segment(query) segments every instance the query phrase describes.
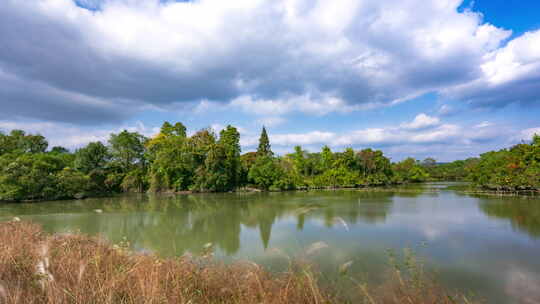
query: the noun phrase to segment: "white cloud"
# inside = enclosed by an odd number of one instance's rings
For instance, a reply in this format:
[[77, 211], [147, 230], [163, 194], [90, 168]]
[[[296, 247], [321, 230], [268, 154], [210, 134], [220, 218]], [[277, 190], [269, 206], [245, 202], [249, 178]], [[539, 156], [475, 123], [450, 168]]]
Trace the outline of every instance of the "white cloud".
[[[436, 156], [440, 160], [446, 161], [475, 156], [481, 153], [499, 148], [500, 141], [496, 144], [498, 139], [505, 138], [504, 146], [509, 146], [519, 142], [523, 136], [527, 135], [540, 130], [540, 128], [527, 129], [521, 132], [511, 128], [503, 128], [499, 125], [489, 122], [485, 122], [478, 124], [454, 124], [426, 119], [432, 123], [415, 128], [410, 127], [413, 122], [424, 121], [416, 118], [414, 121], [385, 127], [375, 127], [339, 132], [316, 130], [303, 133], [277, 133], [269, 132], [270, 141], [274, 150], [290, 152], [295, 145], [300, 145], [311, 151], [319, 150], [322, 145], [328, 145], [334, 149], [339, 150], [349, 146], [358, 149], [371, 147], [381, 149], [385, 152], [400, 158], [405, 155], [420, 158]], [[258, 134], [242, 134], [241, 144], [246, 151], [256, 146], [258, 142]]]
[[508, 45], [487, 55], [488, 60], [481, 66], [486, 81], [491, 85], [495, 86], [522, 78], [540, 75], [540, 30], [538, 31], [526, 33], [522, 36], [509, 42]]
[[[469, 126], [445, 123], [441, 123], [430, 127], [413, 129], [403, 127], [404, 123], [391, 126], [350, 130], [343, 132], [338, 132], [315, 130], [303, 133], [275, 133], [270, 130], [269, 135], [272, 148], [276, 153], [283, 154], [291, 152], [295, 145], [300, 145], [310, 151], [318, 151], [322, 145], [329, 145], [335, 150], [340, 150], [346, 147], [352, 147], [358, 149], [371, 147], [381, 149], [388, 155], [399, 158], [404, 155], [422, 158], [429, 156], [437, 156], [441, 160], [453, 160], [457, 158], [466, 158], [495, 148], [490, 145], [498, 138], [502, 137], [511, 139], [507, 144], [516, 143], [523, 139], [529, 139], [536, 132], [540, 134], [540, 127], [517, 131], [509, 129], [503, 129], [494, 124], [473, 125]], [[155, 135], [160, 131], [158, 126], [148, 126], [141, 122], [129, 125], [96, 129], [76, 126], [71, 124], [46, 122], [16, 121], [0, 121], [0, 131], [8, 132], [12, 129], [23, 129], [31, 133], [39, 133], [47, 137], [51, 146], [59, 145], [72, 149], [81, 147], [92, 141], [107, 141], [111, 133], [118, 133], [125, 129], [138, 132], [148, 137]], [[252, 151], [258, 143], [259, 137], [258, 131], [240, 126], [236, 126], [241, 135], [240, 142], [243, 152]], [[226, 126], [215, 122], [208, 127], [218, 134]], [[189, 136], [194, 133], [188, 132]]]
[[423, 132], [418, 133], [420, 134], [415, 134], [411, 136], [411, 141], [415, 143], [421, 143], [440, 142], [448, 139], [453, 137], [457, 137], [462, 131], [460, 127], [456, 125], [450, 124], [444, 124], [437, 128]]
[[135, 125], [127, 125], [115, 128], [103, 129], [87, 128], [83, 128], [69, 124], [48, 122], [8, 121], [0, 121], [0, 131], [8, 132], [14, 129], [20, 129], [26, 131], [27, 133], [40, 134], [46, 137], [49, 142], [49, 147], [58, 146], [62, 146], [72, 150], [84, 146], [90, 142], [100, 141], [106, 143], [111, 133], [118, 133], [125, 129], [131, 132], [137, 132], [148, 137], [156, 134], [160, 131], [158, 127], [149, 127], [140, 122], [135, 123]]
[[[228, 126], [218, 123], [214, 123], [209, 126], [209, 127], [216, 135], [217, 136], [219, 137], [220, 132]], [[240, 134], [250, 134], [252, 133], [248, 130], [242, 127], [235, 126], [235, 127]], [[192, 131], [188, 131], [188, 136], [195, 134], [196, 130], [190, 130]]]
[[472, 103], [487, 107], [496, 107], [505, 105], [510, 103], [537, 104], [540, 102], [540, 98], [537, 93], [540, 89], [540, 30], [532, 32], [528, 32], [510, 41], [506, 46], [494, 50], [488, 53], [483, 56], [483, 61], [480, 65], [480, 75], [473, 81], [448, 88], [442, 91], [444, 95], [455, 99], [468, 101]]
[[432, 117], [427, 115], [423, 113], [419, 113], [412, 122], [403, 124], [402, 123], [402, 127], [406, 129], [420, 129], [434, 126], [439, 124], [440, 120], [436, 117]]
[[264, 117], [257, 120], [258, 122], [264, 126], [269, 127], [274, 127], [282, 124], [286, 122], [286, 119], [282, 117], [276, 116], [267, 116], [269, 117]]
[[484, 121], [474, 126], [476, 128], [483, 128], [488, 127], [493, 125], [494, 124], [488, 121]]
[[[371, 128], [356, 130], [352, 130], [342, 134], [325, 131], [313, 131], [305, 133], [275, 134], [269, 134], [272, 145], [287, 146], [291, 147], [297, 145], [321, 145], [326, 144], [334, 147], [357, 146], [379, 146], [409, 144], [417, 144], [436, 143], [456, 138], [461, 134], [462, 130], [460, 126], [449, 124], [444, 124], [430, 129], [425, 128], [421, 129], [418, 128], [414, 129], [401, 127]], [[242, 145], [248, 146], [257, 144], [258, 136], [252, 136], [244, 139]]]
[[[536, 33], [517, 38], [501, 50], [500, 45], [511, 33], [482, 22], [481, 15], [470, 11], [457, 12], [460, 0], [425, 1], [405, 0], [399, 2], [342, 0], [331, 2], [320, 0], [240, 0], [236, 1], [206, 0], [184, 2], [149, 0], [83, 0], [78, 2], [100, 10], [92, 11], [76, 6], [72, 0], [7, 0], [0, 12], [0, 42], [11, 47], [0, 49], [0, 66], [20, 79], [42, 83], [61, 91], [115, 104], [120, 101], [152, 104], [162, 108], [180, 102], [216, 101], [229, 102], [235, 107], [251, 113], [271, 111], [277, 115], [297, 111], [315, 115], [360, 110], [395, 104], [428, 92], [439, 92], [457, 84], [474, 83], [478, 76], [495, 84], [508, 83], [508, 78], [527, 78], [536, 69]], [[42, 117], [41, 113], [10, 108], [10, 115], [65, 121], [66, 115]], [[55, 103], [69, 105], [73, 100], [63, 95]], [[24, 98], [20, 92], [11, 99]], [[33, 87], [35, 94], [45, 94]], [[463, 91], [456, 86], [455, 94]]]
[[332, 113], [348, 113], [360, 110], [367, 110], [385, 106], [388, 106], [382, 103], [349, 104], [342, 99], [330, 96], [323, 96], [318, 93], [316, 99], [309, 94], [303, 95], [285, 96], [281, 98], [271, 99], [267, 99], [255, 98], [249, 95], [244, 95], [234, 99], [229, 103], [225, 103], [206, 100], [203, 100], [187, 108], [193, 108], [194, 112], [199, 113], [230, 111], [240, 111], [246, 114], [261, 116], [258, 120], [264, 124], [264, 120], [271, 115], [273, 120], [268, 126], [274, 123], [280, 124], [285, 120], [282, 116], [294, 113], [302, 113], [311, 115], [320, 116]]
[[536, 135], [540, 135], [540, 127], [535, 127], [537, 128], [529, 128], [521, 131], [518, 140], [525, 140], [527, 141], [532, 139], [533, 135], [538, 134]]
[[239, 109], [246, 113], [258, 115], [267, 115], [270, 113], [274, 115], [281, 115], [296, 111], [316, 115], [323, 115], [334, 112], [343, 113], [347, 113], [356, 110], [373, 108], [379, 106], [374, 104], [349, 105], [342, 99], [330, 96], [319, 96], [315, 98], [308, 94], [299, 96], [289, 96], [277, 99], [255, 99], [251, 96], [242, 96], [231, 101], [227, 108], [234, 109]]
[[[73, 0], [5, 0], [0, 14], [0, 121], [46, 121], [33, 124], [19, 124], [22, 128], [46, 132], [51, 141], [73, 147], [97, 138], [105, 138], [131, 118], [152, 109], [145, 117], [173, 109], [205, 112], [242, 113], [253, 116], [252, 121], [276, 127], [292, 114], [322, 115], [347, 113], [395, 105], [427, 93], [439, 93], [444, 103], [436, 114], [421, 113], [412, 121], [391, 126], [374, 126], [341, 134], [323, 129], [302, 133], [276, 135], [276, 150], [297, 143], [308, 145], [330, 144], [336, 147], [349, 145], [399, 147], [433, 146], [447, 141], [461, 144], [449, 149], [492, 141], [499, 131], [512, 140], [521, 132], [507, 127], [464, 125], [443, 122], [444, 117], [456, 111], [461, 100], [476, 106], [493, 107], [516, 102], [536, 106], [540, 89], [540, 31], [532, 31], [507, 42], [512, 33], [484, 22], [480, 13], [458, 10], [462, 0], [423, 1], [419, 0], [388, 1], [366, 0], [241, 0], [233, 1], [211, 0], [184, 1], [134, 0], [76, 0], [80, 5], [98, 9], [94, 11], [77, 6]], [[258, 138], [251, 133], [241, 131], [243, 145], [252, 145]]]

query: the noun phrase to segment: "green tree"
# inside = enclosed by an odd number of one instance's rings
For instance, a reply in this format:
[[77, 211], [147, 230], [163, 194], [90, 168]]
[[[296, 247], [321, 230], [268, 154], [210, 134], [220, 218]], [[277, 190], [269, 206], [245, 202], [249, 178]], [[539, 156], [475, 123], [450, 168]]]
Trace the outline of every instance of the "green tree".
[[69, 153], [69, 150], [61, 146], [54, 146], [54, 147], [50, 149], [52, 150], [49, 152], [56, 154], [62, 154]]
[[536, 147], [540, 147], [540, 135], [539, 135], [535, 133], [533, 136], [531, 145]]
[[123, 172], [128, 172], [136, 165], [144, 166], [145, 162], [144, 155], [145, 149], [144, 145], [146, 140], [144, 136], [136, 132], [129, 132], [124, 130], [118, 134], [111, 134], [110, 137], [109, 142], [112, 160], [116, 162]]
[[353, 149], [349, 147], [350, 148], [346, 148], [344, 152], [340, 153], [335, 153], [337, 154], [335, 158], [336, 158], [334, 162], [334, 167], [342, 167], [348, 170], [358, 171], [358, 164], [355, 153]]
[[24, 137], [23, 148], [25, 152], [32, 153], [41, 153], [45, 152], [48, 146], [48, 143], [44, 136], [37, 134], [39, 135], [27, 135]]
[[264, 190], [268, 190], [281, 178], [283, 174], [282, 169], [278, 165], [274, 158], [269, 156], [262, 156], [258, 157], [253, 165], [250, 169], [249, 174], [249, 180], [259, 187]]
[[203, 166], [199, 167], [196, 172], [196, 180], [193, 189], [199, 191], [203, 191], [220, 192], [232, 190], [231, 185], [231, 178], [228, 166], [227, 148], [221, 144], [214, 144], [209, 148], [208, 153]]
[[218, 143], [224, 148], [226, 158], [225, 163], [225, 169], [227, 176], [227, 189], [230, 190], [235, 188], [239, 186], [240, 181], [241, 167], [240, 155], [241, 151], [240, 142], [240, 135], [236, 128], [230, 125], [229, 125], [220, 132], [220, 138]]
[[491, 151], [480, 155], [480, 159], [476, 162], [468, 169], [469, 173], [468, 179], [478, 186], [489, 189], [503, 191], [540, 190], [540, 139], [536, 134], [530, 144], [518, 144], [508, 149], [504, 149], [497, 151]]
[[0, 155], [7, 153], [41, 153], [45, 152], [48, 146], [48, 142], [43, 136], [38, 134], [34, 135], [30, 134], [26, 134], [26, 132], [22, 130], [12, 130], [8, 136], [0, 132]]
[[122, 179], [121, 186], [124, 192], [136, 192], [143, 193], [147, 185], [146, 177], [146, 173], [141, 167], [136, 169], [132, 170]]
[[161, 128], [160, 133], [161, 133], [167, 136], [171, 136], [172, 135], [177, 136], [186, 137], [186, 128], [181, 122], [177, 122], [174, 126], [169, 123], [170, 122], [164, 122]]
[[85, 147], [80, 149], [75, 152], [75, 168], [87, 174], [95, 170], [104, 170], [111, 158], [108, 148], [100, 142], [91, 142]]
[[419, 163], [418, 161], [410, 157], [394, 165], [395, 179], [396, 182], [422, 182], [428, 180], [429, 176], [423, 167]]
[[43, 153], [27, 153], [16, 156], [10, 155], [0, 157], [0, 200], [12, 201], [31, 200], [58, 199], [71, 198], [85, 195], [89, 187], [88, 178], [83, 174], [72, 169], [66, 167], [62, 158], [58, 155]]
[[436, 166], [436, 160], [433, 158], [427, 157], [429, 158], [425, 158], [422, 162], [422, 166], [426, 168], [432, 168]]
[[306, 175], [307, 176], [305, 151], [302, 150], [301, 146], [295, 146], [294, 148], [295, 152], [290, 156], [293, 160], [294, 166], [296, 170], [299, 174]]
[[242, 155], [241, 155], [240, 159], [241, 163], [240, 184], [244, 185], [248, 184], [249, 180], [249, 179], [248, 175], [251, 168], [257, 159], [257, 153], [255, 152], [249, 152]]
[[151, 164], [149, 174], [150, 191], [154, 192], [169, 191], [179, 191], [186, 190], [191, 186], [196, 166], [192, 149], [190, 145], [191, 139], [176, 135], [160, 133], [155, 137], [148, 141], [146, 146], [150, 155]]
[[259, 143], [257, 151], [258, 156], [269, 156], [269, 157], [273, 156], [273, 154], [267, 133], [267, 132], [264, 126], [263, 126], [261, 134], [259, 139]]
[[382, 185], [390, 183], [392, 178], [394, 174], [390, 160], [384, 156], [383, 152], [379, 150], [374, 150], [367, 148], [369, 149], [364, 149], [356, 153], [358, 165], [358, 169], [362, 180], [362, 184], [367, 185]]
[[60, 171], [56, 174], [57, 186], [57, 192], [54, 198], [56, 199], [81, 198], [86, 197], [91, 189], [91, 182], [90, 178], [82, 173], [68, 167], [66, 167]]
[[323, 146], [321, 154], [321, 167], [323, 172], [328, 170], [331, 169], [334, 161], [334, 156], [330, 148], [326, 145], [324, 146]]

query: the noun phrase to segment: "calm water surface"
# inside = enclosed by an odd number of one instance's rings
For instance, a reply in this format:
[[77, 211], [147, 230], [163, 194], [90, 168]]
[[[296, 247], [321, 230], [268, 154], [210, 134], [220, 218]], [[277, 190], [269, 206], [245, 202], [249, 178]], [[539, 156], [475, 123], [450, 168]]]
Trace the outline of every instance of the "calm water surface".
[[[130, 195], [108, 198], [29, 204], [14, 204], [0, 205], [0, 221], [15, 216], [40, 223], [49, 232], [79, 231], [94, 235], [101, 235], [114, 242], [119, 242], [126, 238], [134, 249], [169, 256], [201, 252], [207, 243], [214, 244], [217, 257], [226, 261], [250, 259], [278, 271], [286, 265], [286, 259], [276, 253], [276, 248], [290, 256], [300, 256], [312, 243], [322, 241], [330, 246], [312, 257], [322, 271], [330, 277], [337, 272], [339, 265], [348, 261], [354, 261], [350, 273], [360, 279], [375, 281], [380, 280], [388, 264], [388, 249], [399, 251], [407, 247], [413, 249], [430, 270], [436, 271], [441, 281], [452, 288], [473, 292], [492, 303], [540, 303], [540, 199], [465, 195], [448, 188], [451, 183], [431, 183], [398, 191], [368, 192], [350, 190], [274, 193], [171, 195]], [[94, 209], [102, 209], [104, 213], [95, 213]]]

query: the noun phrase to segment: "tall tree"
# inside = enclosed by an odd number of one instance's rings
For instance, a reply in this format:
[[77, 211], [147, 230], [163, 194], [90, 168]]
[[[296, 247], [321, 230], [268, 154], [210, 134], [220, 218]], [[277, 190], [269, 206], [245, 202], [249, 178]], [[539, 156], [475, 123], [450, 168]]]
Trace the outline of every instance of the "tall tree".
[[323, 146], [321, 154], [321, 163], [322, 171], [324, 171], [328, 170], [332, 167], [334, 156], [333, 158], [333, 154], [330, 148], [326, 145], [324, 146]]
[[241, 151], [240, 142], [240, 135], [236, 128], [230, 125], [229, 125], [220, 132], [220, 138], [218, 143], [223, 147], [225, 152], [226, 158], [226, 169], [228, 177], [228, 188], [233, 189], [239, 186], [241, 169], [240, 155]]
[[436, 166], [436, 160], [434, 158], [428, 157], [429, 158], [425, 158], [422, 162], [422, 166], [426, 167], [427, 168], [432, 168]]
[[0, 155], [6, 153], [14, 152], [23, 153], [41, 153], [45, 152], [48, 146], [48, 143], [44, 136], [38, 134], [34, 135], [30, 134], [26, 134], [26, 132], [22, 130], [12, 130], [9, 135], [0, 134]]
[[134, 165], [139, 164], [144, 165], [144, 144], [146, 140], [144, 136], [136, 132], [129, 132], [125, 130], [118, 134], [111, 134], [109, 141], [110, 148], [113, 159], [122, 169], [125, 172], [129, 171]]
[[181, 122], [177, 122], [174, 126], [172, 125], [167, 121], [165, 122], [164, 122], [161, 128], [160, 133], [161, 133], [167, 136], [171, 136], [172, 135], [177, 136], [186, 137], [186, 128]]
[[191, 137], [189, 143], [191, 151], [193, 154], [196, 166], [200, 166], [203, 165], [208, 153], [211, 148], [216, 142], [216, 135], [212, 129], [207, 128], [198, 131]]
[[194, 189], [200, 191], [204, 191], [221, 192], [231, 190], [231, 179], [228, 164], [227, 153], [226, 148], [222, 145], [217, 143], [210, 146], [205, 160], [203, 165], [200, 166], [196, 171], [196, 176]]
[[294, 165], [298, 173], [303, 174], [303, 175], [307, 174], [306, 170], [306, 166], [305, 151], [302, 150], [301, 146], [298, 145], [294, 147], [295, 152], [291, 155], [293, 160]]
[[75, 168], [87, 174], [95, 170], [100, 170], [104, 169], [107, 164], [110, 160], [110, 155], [107, 147], [100, 142], [91, 142], [85, 147], [80, 149], [75, 152]]
[[348, 170], [357, 170], [358, 168], [356, 156], [354, 151], [351, 147], [347, 147], [344, 151], [340, 153], [336, 153], [336, 159], [334, 162], [334, 166], [337, 167], [342, 167]]
[[273, 156], [273, 152], [272, 152], [267, 132], [264, 126], [263, 126], [261, 134], [259, 140], [259, 145], [257, 151], [258, 156]]
[[31, 153], [41, 153], [45, 152], [48, 146], [48, 143], [46, 139], [42, 135], [36, 134], [38, 135], [26, 135], [24, 139], [24, 146], [23, 146], [25, 151]]

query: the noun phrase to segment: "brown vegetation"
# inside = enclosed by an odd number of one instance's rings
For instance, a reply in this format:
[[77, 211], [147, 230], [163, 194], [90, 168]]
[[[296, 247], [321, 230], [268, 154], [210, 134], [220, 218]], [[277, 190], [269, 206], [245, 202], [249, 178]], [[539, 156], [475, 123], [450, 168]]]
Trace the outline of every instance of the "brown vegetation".
[[[248, 262], [229, 264], [216, 263], [209, 257], [192, 258], [186, 257], [163, 259], [153, 256], [130, 253], [125, 246], [113, 246], [99, 239], [81, 235], [48, 235], [36, 224], [12, 221], [0, 224], [0, 304], [13, 303], [337, 303], [350, 302], [327, 288], [322, 288], [310, 266], [299, 263], [292, 263], [289, 271], [278, 274], [271, 274], [256, 264]], [[378, 287], [370, 287], [364, 284], [355, 284], [356, 303], [469, 303], [464, 297], [451, 295], [431, 282], [425, 282], [415, 275], [406, 276], [396, 269], [388, 282]], [[347, 263], [340, 268], [340, 272], [346, 273]]]

